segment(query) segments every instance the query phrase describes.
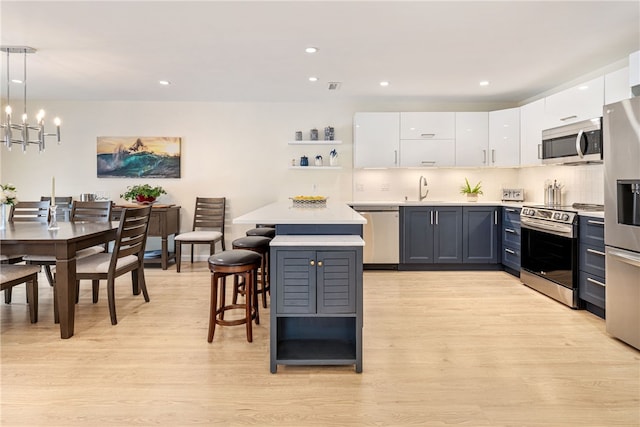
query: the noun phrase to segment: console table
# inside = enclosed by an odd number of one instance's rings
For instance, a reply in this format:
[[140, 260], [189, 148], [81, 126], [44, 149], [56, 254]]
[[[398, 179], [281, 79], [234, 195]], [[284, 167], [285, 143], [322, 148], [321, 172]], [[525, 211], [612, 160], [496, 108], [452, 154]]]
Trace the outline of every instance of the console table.
[[[172, 205], [153, 205], [149, 223], [149, 227], [148, 236], [157, 237], [161, 237], [161, 254], [160, 258], [145, 258], [145, 264], [160, 264], [164, 271], [168, 268], [169, 261], [175, 261], [175, 252], [169, 252], [168, 245], [168, 236], [179, 234], [180, 218], [180, 206]], [[130, 207], [138, 207], [138, 205], [117, 205], [112, 208], [112, 220], [119, 220], [123, 208]]]

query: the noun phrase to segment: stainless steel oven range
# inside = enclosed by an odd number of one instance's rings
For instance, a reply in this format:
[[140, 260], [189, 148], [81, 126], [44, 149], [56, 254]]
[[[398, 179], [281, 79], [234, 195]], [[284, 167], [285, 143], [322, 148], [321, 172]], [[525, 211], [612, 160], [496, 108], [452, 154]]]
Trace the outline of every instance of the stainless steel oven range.
[[521, 266], [520, 280], [528, 286], [572, 308], [579, 308], [578, 297], [578, 215], [576, 210], [569, 207], [552, 207], [524, 206], [521, 212], [522, 239]]

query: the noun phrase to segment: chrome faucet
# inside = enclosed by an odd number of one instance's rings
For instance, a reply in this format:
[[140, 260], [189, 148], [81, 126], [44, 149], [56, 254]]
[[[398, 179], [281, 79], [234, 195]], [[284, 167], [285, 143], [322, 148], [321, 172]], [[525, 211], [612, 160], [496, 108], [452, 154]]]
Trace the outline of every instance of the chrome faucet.
[[[427, 187], [428, 185], [426, 178], [424, 176], [420, 176], [419, 183], [419, 201], [420, 201], [424, 200], [427, 196], [429, 191]], [[422, 192], [423, 187], [426, 188], [426, 193], [425, 191], [424, 196]]]

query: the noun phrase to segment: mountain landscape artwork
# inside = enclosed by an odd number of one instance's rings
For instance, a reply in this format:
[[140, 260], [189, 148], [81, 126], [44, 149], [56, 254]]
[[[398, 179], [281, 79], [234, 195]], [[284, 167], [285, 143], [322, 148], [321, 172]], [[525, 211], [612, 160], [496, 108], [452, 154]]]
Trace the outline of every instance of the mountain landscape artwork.
[[180, 178], [180, 161], [181, 137], [97, 137], [97, 174], [98, 178], [125, 177], [130, 178]]

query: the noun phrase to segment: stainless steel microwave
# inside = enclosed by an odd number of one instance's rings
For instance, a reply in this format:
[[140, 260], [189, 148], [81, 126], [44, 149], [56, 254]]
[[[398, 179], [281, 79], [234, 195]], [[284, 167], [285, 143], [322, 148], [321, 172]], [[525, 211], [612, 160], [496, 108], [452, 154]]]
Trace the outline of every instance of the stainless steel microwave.
[[560, 164], [573, 165], [589, 163], [603, 163], [602, 118], [600, 117], [542, 131], [542, 164]]

